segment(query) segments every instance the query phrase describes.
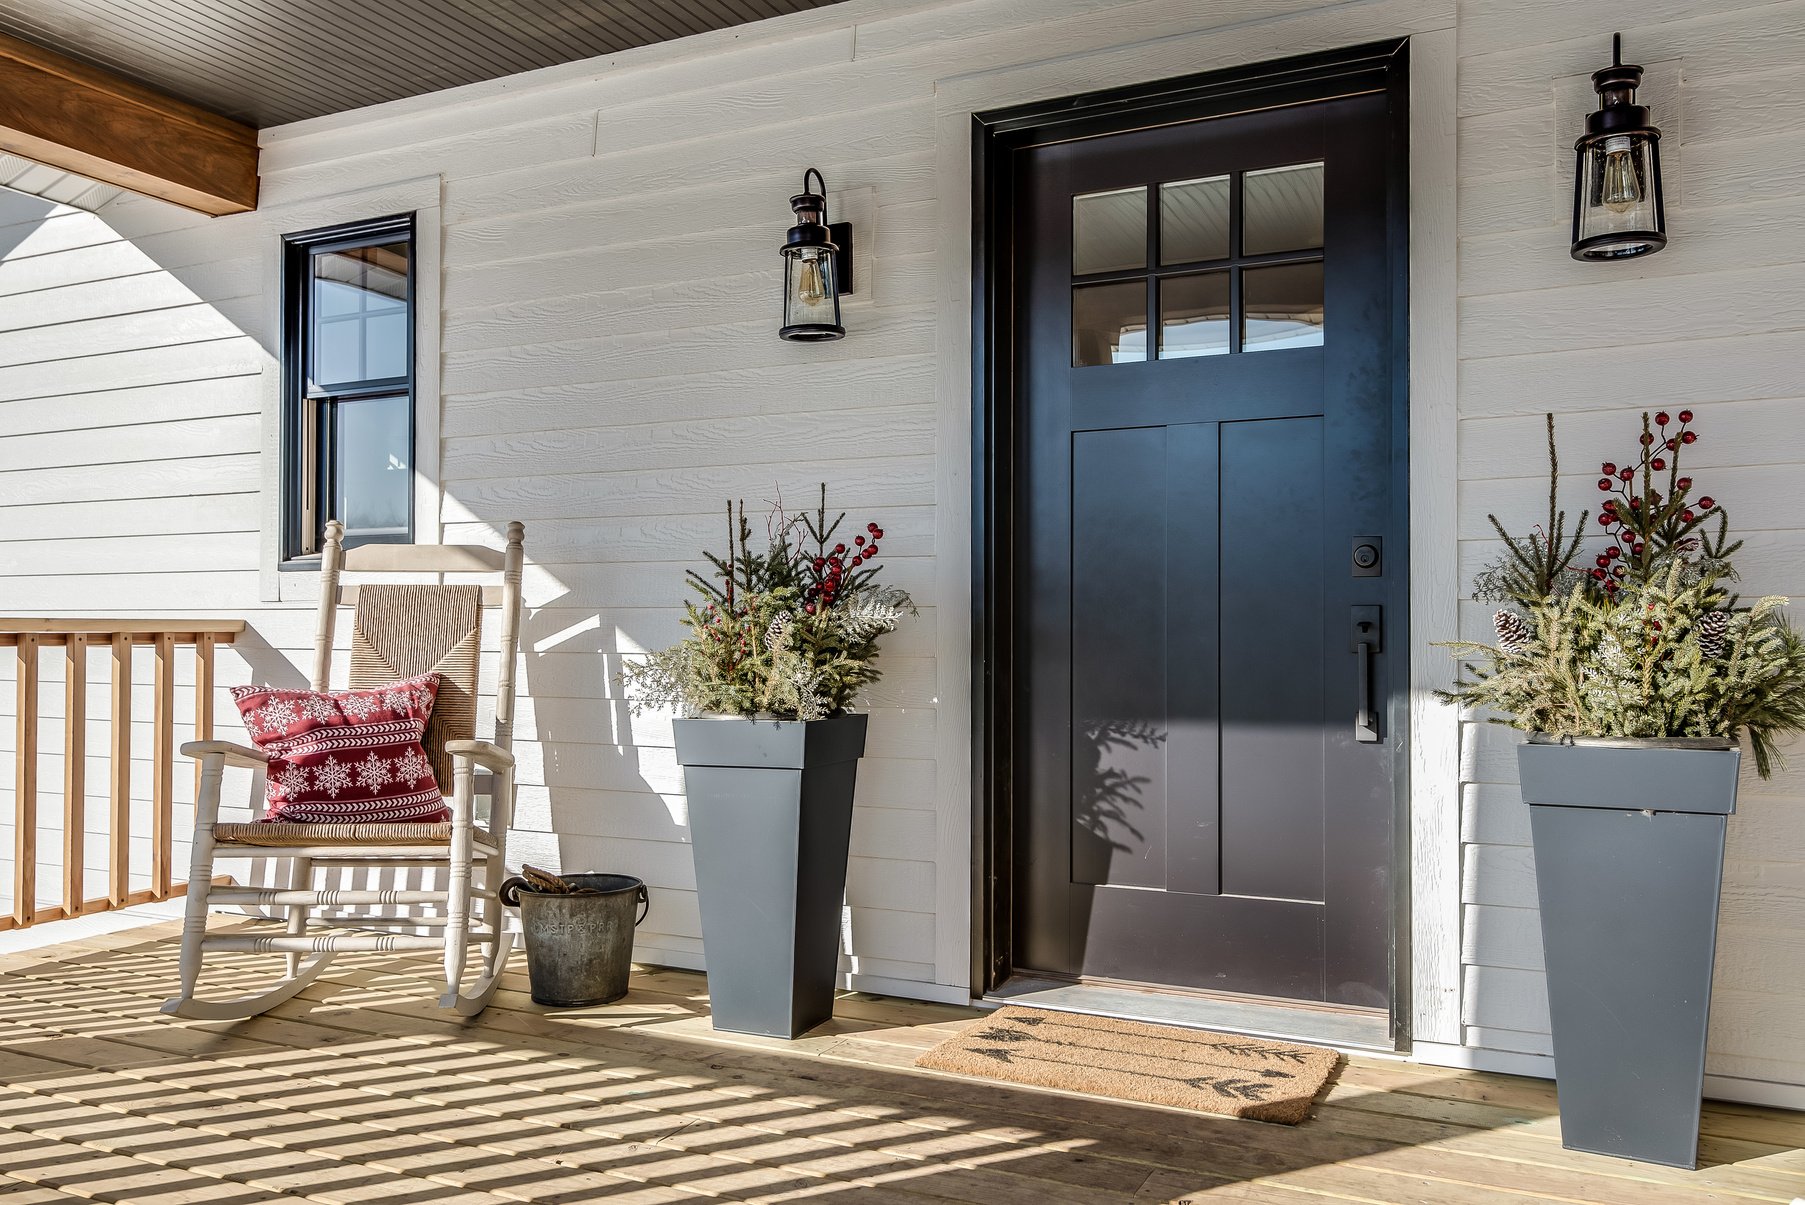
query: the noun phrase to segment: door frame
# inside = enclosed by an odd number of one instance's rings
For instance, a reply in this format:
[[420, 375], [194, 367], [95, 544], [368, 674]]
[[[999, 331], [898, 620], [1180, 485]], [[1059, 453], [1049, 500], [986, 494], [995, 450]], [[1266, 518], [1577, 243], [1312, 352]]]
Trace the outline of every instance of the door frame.
[[[1415, 568], [1410, 548], [1410, 282], [1409, 38], [1399, 38], [1333, 51], [971, 114], [971, 605], [972, 993], [981, 998], [1012, 975], [1015, 812], [1011, 713], [1016, 681], [1013, 599], [1014, 311], [1011, 226], [1013, 153], [1023, 147], [1383, 91], [1390, 95], [1391, 155], [1386, 221], [1391, 245], [1394, 521], [1401, 546], [1387, 555], [1408, 574]], [[1386, 706], [1388, 730], [1400, 734], [1394, 752], [1391, 1038], [1398, 1049], [1408, 1048], [1411, 1035], [1411, 715], [1409, 674], [1393, 685]], [[1408, 610], [1395, 630], [1411, 630]]]

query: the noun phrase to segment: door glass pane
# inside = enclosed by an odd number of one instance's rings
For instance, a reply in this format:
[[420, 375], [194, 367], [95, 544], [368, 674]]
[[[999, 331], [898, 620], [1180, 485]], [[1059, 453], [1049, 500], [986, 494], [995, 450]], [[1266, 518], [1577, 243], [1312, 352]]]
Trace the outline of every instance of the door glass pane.
[[1324, 211], [1322, 162], [1316, 162], [1248, 172], [1244, 178], [1243, 253], [1250, 255], [1319, 248], [1323, 245]]
[[1146, 266], [1146, 191], [1143, 187], [1080, 195], [1073, 198], [1073, 275], [1082, 275], [1099, 272], [1140, 269]]
[[1145, 280], [1075, 287], [1072, 292], [1073, 362], [1074, 367], [1144, 361], [1147, 357], [1147, 313]]
[[389, 379], [408, 375], [408, 242], [400, 242], [316, 253], [312, 258], [312, 360], [309, 383], [320, 390], [367, 381]]
[[1160, 283], [1160, 311], [1159, 358], [1166, 359], [1225, 354], [1230, 351], [1230, 276], [1227, 270], [1167, 278]]
[[1230, 178], [1226, 175], [1202, 179], [1161, 184], [1161, 227], [1160, 260], [1162, 264], [1188, 263], [1228, 258], [1230, 251]]
[[360, 540], [381, 539], [406, 539], [409, 534], [412, 484], [410, 404], [406, 396], [336, 402], [332, 504], [331, 515], [345, 524], [347, 537]]
[[1323, 264], [1318, 262], [1245, 269], [1243, 273], [1243, 349], [1248, 352], [1323, 345], [1324, 306]]

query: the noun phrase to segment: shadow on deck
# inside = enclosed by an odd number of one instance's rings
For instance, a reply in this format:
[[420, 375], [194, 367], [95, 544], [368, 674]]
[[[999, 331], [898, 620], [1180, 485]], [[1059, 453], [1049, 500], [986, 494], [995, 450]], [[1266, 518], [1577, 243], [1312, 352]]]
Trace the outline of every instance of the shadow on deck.
[[[914, 1057], [979, 1015], [969, 1010], [858, 995], [843, 996], [834, 1021], [797, 1043], [712, 1033], [701, 975], [646, 968], [616, 1005], [554, 1012], [533, 1006], [517, 973], [482, 1017], [463, 1023], [432, 1008], [434, 959], [344, 954], [324, 979], [268, 1016], [237, 1024], [171, 1021], [155, 1012], [175, 978], [174, 927], [165, 925], [5, 957], [0, 968], [0, 1199], [34, 1201], [419, 1203], [764, 1201], [1033, 1203], [1234, 1200], [1307, 1204], [1324, 1200], [1502, 1205], [1552, 1199], [1608, 1205], [1789, 1200], [1805, 1191], [1805, 1116], [1727, 1104], [1706, 1108], [1703, 1170], [1693, 1174], [1563, 1151], [1549, 1083], [1354, 1057], [1302, 1125], [1293, 1129], [915, 1070]], [[242, 954], [210, 970], [216, 992], [251, 985], [274, 957]]]

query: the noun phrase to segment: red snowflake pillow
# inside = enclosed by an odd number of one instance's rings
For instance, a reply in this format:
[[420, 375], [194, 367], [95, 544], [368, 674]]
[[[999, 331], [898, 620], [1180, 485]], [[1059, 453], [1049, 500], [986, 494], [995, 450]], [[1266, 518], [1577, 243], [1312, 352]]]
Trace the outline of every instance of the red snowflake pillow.
[[428, 673], [380, 688], [327, 693], [248, 686], [233, 688], [232, 693], [253, 743], [268, 754], [266, 821], [314, 823], [439, 822], [450, 816], [421, 741], [440, 685], [440, 674]]

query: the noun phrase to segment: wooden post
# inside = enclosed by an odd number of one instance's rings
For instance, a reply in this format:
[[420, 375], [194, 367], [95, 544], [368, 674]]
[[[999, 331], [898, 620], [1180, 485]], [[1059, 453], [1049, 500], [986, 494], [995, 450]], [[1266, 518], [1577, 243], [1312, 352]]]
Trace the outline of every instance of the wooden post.
[[85, 835], [85, 776], [87, 719], [86, 636], [71, 633], [65, 641], [65, 691], [63, 891], [64, 917], [73, 917], [82, 914], [84, 901]]
[[131, 807], [132, 638], [128, 633], [113, 633], [110, 639], [112, 655], [111, 762], [111, 785], [109, 843], [109, 905], [113, 908], [124, 907], [129, 890], [130, 815]]
[[39, 698], [39, 658], [40, 636], [22, 633], [17, 640], [17, 678], [15, 800], [15, 863], [13, 919], [18, 928], [30, 925], [35, 917], [36, 891]]
[[[215, 654], [217, 639], [212, 633], [198, 633], [195, 638], [195, 709], [194, 740], [201, 741], [212, 739], [214, 723]], [[196, 798], [197, 800], [202, 772], [201, 764], [197, 761], [195, 765]]]
[[153, 762], [151, 880], [150, 888], [154, 899], [167, 899], [171, 884], [174, 750], [173, 729], [175, 659], [173, 634], [162, 632], [155, 635], [153, 738]]

